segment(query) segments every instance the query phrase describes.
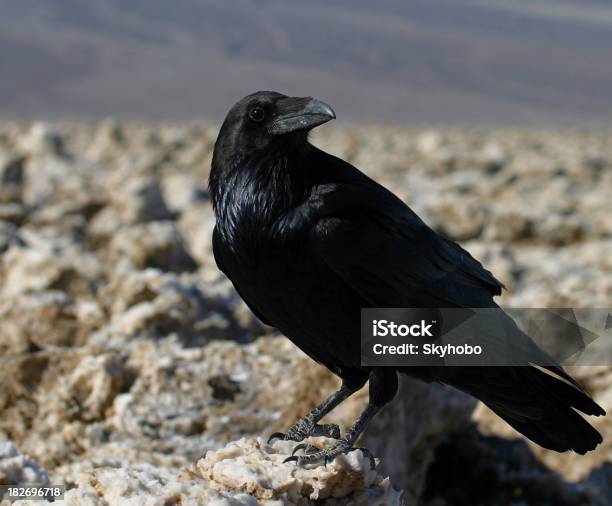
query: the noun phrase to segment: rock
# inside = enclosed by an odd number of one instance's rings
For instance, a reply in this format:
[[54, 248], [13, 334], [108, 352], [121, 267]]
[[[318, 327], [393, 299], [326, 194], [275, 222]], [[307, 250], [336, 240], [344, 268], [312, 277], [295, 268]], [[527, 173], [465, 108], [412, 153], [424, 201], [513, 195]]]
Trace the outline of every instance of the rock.
[[21, 155], [12, 153], [0, 153], [0, 203], [6, 204], [9, 203], [21, 203], [24, 180], [24, 167], [25, 157]]
[[[215, 452], [209, 452], [196, 465], [197, 472], [208, 486], [215, 490], [234, 494], [245, 492], [260, 501], [279, 501], [292, 504], [336, 504], [341, 500], [343, 504], [368, 505], [399, 505], [401, 494], [392, 487], [390, 481], [371, 469], [369, 461], [361, 452], [357, 451], [336, 458], [328, 466], [298, 467], [293, 463], [282, 464], [283, 460], [290, 454], [295, 444], [291, 442], [275, 440], [271, 445], [266, 445], [261, 439], [255, 440], [240, 439]], [[321, 446], [332, 444], [334, 440], [323, 438], [311, 438], [310, 443]]]
[[[165, 351], [163, 357], [158, 357], [155, 349], [148, 344], [141, 344], [131, 354], [130, 365], [139, 373], [129, 392], [117, 397], [114, 404], [113, 431], [121, 434], [152, 452], [174, 453], [196, 459], [204, 449], [214, 448], [214, 441], [228, 442], [246, 433], [252, 434], [262, 431], [284, 430], [323, 398], [335, 385], [330, 375], [318, 368], [312, 370], [308, 368], [307, 359], [285, 340], [277, 338], [258, 341], [245, 347], [228, 342], [216, 342], [203, 349], [195, 348], [183, 350], [168, 343], [161, 345]], [[294, 400], [289, 405], [277, 396], [282, 390]], [[315, 389], [310, 388], [313, 381], [317, 381], [323, 387]], [[288, 377], [281, 377], [285, 370]]]
[[552, 214], [543, 219], [535, 223], [534, 236], [543, 241], [554, 246], [560, 246], [581, 241], [591, 231], [588, 223], [574, 216], [562, 216], [558, 214]]
[[197, 269], [197, 264], [188, 251], [185, 243], [177, 227], [171, 222], [150, 222], [120, 229], [114, 236], [109, 245], [109, 256], [112, 261], [121, 264], [127, 262], [134, 269], [156, 268], [164, 271], [183, 272], [190, 272]]
[[534, 220], [524, 212], [509, 209], [507, 210], [495, 212], [492, 216], [487, 225], [484, 236], [488, 240], [495, 240], [507, 242], [512, 242], [526, 240], [532, 238], [534, 234]]
[[17, 227], [12, 223], [5, 221], [0, 221], [0, 254], [4, 253], [7, 250], [13, 245], [18, 246], [25, 246], [20, 238]]
[[63, 136], [58, 129], [51, 125], [43, 122], [39, 122], [32, 125], [27, 135], [20, 140], [20, 147], [22, 152], [33, 155], [38, 155], [42, 156], [47, 155], [62, 157], [66, 155]]
[[610, 476], [612, 464], [607, 465], [578, 483], [567, 483], [556, 473], [541, 463], [523, 441], [481, 436], [474, 428], [460, 433], [451, 434], [443, 444], [438, 447], [433, 464], [429, 470], [421, 504], [430, 505], [497, 504], [553, 504], [561, 506], [605, 506], [610, 504]]
[[[0, 381], [5, 387], [0, 392], [0, 433], [10, 431], [23, 449], [54, 470], [54, 483], [74, 481], [81, 472], [105, 465], [135, 469], [144, 464], [176, 470], [201, 456], [204, 450], [218, 448], [219, 441], [228, 442], [243, 435], [284, 429], [318, 402], [337, 386], [330, 373], [318, 367], [313, 368], [310, 360], [284, 339], [263, 339], [245, 347], [229, 342], [218, 342], [204, 348], [183, 349], [176, 341], [139, 341], [123, 347], [124, 351], [104, 351], [94, 348], [49, 351], [23, 355], [4, 363], [0, 369]], [[218, 395], [221, 384], [231, 385], [232, 395]], [[348, 402], [343, 411], [354, 407], [346, 417], [352, 421], [355, 414], [355, 403]], [[278, 392], [285, 392], [293, 402], [289, 403]]]
[[55, 470], [58, 461], [68, 462], [93, 447], [99, 447], [108, 441], [108, 434], [104, 429], [106, 419], [112, 414], [112, 404], [116, 396], [129, 387], [134, 378], [134, 372], [117, 352], [100, 352], [96, 353], [70, 350], [50, 350], [22, 356], [4, 362], [0, 377], [3, 387], [0, 397], [0, 405], [3, 411], [3, 418], [0, 424], [0, 434], [11, 434], [22, 449], [46, 466], [51, 465]]
[[26, 455], [20, 454], [11, 441], [0, 441], [0, 485], [29, 484], [45, 485], [49, 483], [49, 478], [47, 472], [35, 461]]
[[69, 159], [41, 155], [36, 157], [28, 158], [25, 168], [25, 182], [23, 190], [23, 203], [32, 208], [42, 206], [58, 197], [62, 192], [64, 185], [75, 184], [75, 178], [81, 179], [83, 174], [73, 174], [80, 171], [80, 167], [75, 167]]
[[508, 155], [500, 144], [494, 141], [486, 143], [482, 150], [481, 157], [486, 173], [490, 175], [496, 174], [503, 169], [504, 166], [508, 163], [509, 159]]
[[183, 167], [187, 167], [197, 175], [202, 182], [207, 180], [212, 158], [213, 147], [219, 130], [218, 126], [195, 125], [190, 128], [188, 144], [174, 154], [174, 159], [177, 164]]
[[[174, 472], [148, 465], [144, 465], [129, 469], [108, 467], [102, 467], [81, 474], [76, 483], [76, 487], [66, 493], [64, 500], [54, 502], [59, 506], [110, 506], [127, 504], [134, 505], [144, 504], [152, 506], [166, 506], [172, 504], [181, 504], [187, 506], [207, 505], [214, 506], [257, 506], [257, 501], [243, 492], [235, 495], [222, 493], [206, 488], [199, 477], [190, 478], [186, 471], [184, 478]], [[35, 502], [23, 501], [16, 504], [23, 506], [38, 506]]]
[[594, 504], [604, 506], [612, 503], [612, 487], [609, 486], [612, 482], [612, 465], [608, 462], [599, 468], [591, 472], [587, 479], [583, 480], [583, 485], [594, 499]]
[[24, 221], [27, 213], [26, 208], [22, 205], [18, 203], [10, 203], [6, 204], [0, 204], [0, 220], [13, 223], [19, 226]]
[[205, 181], [201, 181], [193, 175], [188, 173], [179, 173], [167, 176], [163, 179], [162, 186], [163, 193], [165, 200], [168, 204], [169, 209], [175, 212], [183, 212], [199, 202], [206, 200], [208, 197], [208, 193]]
[[439, 198], [437, 199], [431, 199], [426, 211], [431, 218], [430, 225], [434, 227], [441, 233], [453, 240], [460, 241], [464, 241], [478, 238], [484, 229], [488, 214], [487, 210], [477, 198], [464, 198], [461, 203], [450, 199]]
[[172, 215], [166, 205], [158, 180], [150, 177], [142, 176], [140, 177], [130, 178], [126, 183], [124, 188], [122, 188], [113, 196], [113, 203], [117, 208], [123, 224], [132, 224], [171, 219]]
[[[128, 306], [122, 311], [115, 311], [107, 326], [91, 337], [92, 341], [104, 341], [111, 340], [119, 342], [137, 336], [155, 338], [161, 338], [172, 334], [176, 335], [185, 342], [198, 343], [198, 336], [206, 342], [206, 336], [199, 334], [196, 324], [200, 318], [206, 318], [205, 314], [208, 309], [205, 298], [195, 290], [187, 285], [183, 285], [172, 278], [160, 277], [150, 284], [141, 285], [143, 290], [136, 292], [141, 281], [133, 276], [128, 278], [129, 282], [134, 283], [131, 287], [124, 283], [122, 290], [134, 291], [126, 299], [118, 300], [112, 305], [116, 307]], [[112, 285], [104, 289], [104, 293], [112, 293]], [[230, 328], [229, 324], [225, 322], [224, 329]], [[130, 293], [125, 291], [121, 295]], [[155, 272], [151, 273], [157, 277]]]
[[189, 245], [189, 249], [193, 254], [197, 261], [205, 267], [205, 271], [210, 272], [213, 277], [218, 276], [218, 270], [216, 266], [212, 252], [212, 234], [215, 224], [215, 220], [212, 206], [208, 203], [198, 203], [186, 209], [181, 215], [178, 225]]
[[440, 132], [433, 130], [427, 130], [419, 134], [416, 140], [416, 147], [421, 154], [427, 157], [434, 157], [445, 143], [445, 139]]
[[11, 353], [21, 353], [36, 349], [43, 349], [55, 346], [74, 346], [84, 343], [89, 332], [95, 324], [89, 326], [79, 318], [77, 307], [73, 299], [63, 291], [42, 291], [35, 293], [20, 294], [0, 301], [0, 317], [3, 322], [3, 338], [0, 344], [0, 355]]
[[71, 266], [50, 252], [31, 248], [12, 248], [2, 257], [2, 267], [3, 277], [2, 290], [4, 294], [8, 296], [47, 289], [56, 287], [63, 277], [71, 275], [74, 271]]
[[216, 451], [207, 453], [193, 468], [174, 473], [151, 466], [141, 466], [130, 469], [104, 467], [88, 471], [77, 480], [77, 487], [67, 492], [63, 501], [57, 501], [58, 505], [73, 506], [86, 505], [145, 504], [158, 505], [177, 504], [242, 505], [246, 506], [286, 504], [307, 505], [334, 505], [347, 504], [369, 506], [399, 506], [401, 502], [401, 493], [393, 488], [389, 480], [369, 468], [369, 460], [356, 451], [336, 459], [326, 467], [318, 466], [311, 469], [299, 468], [292, 463], [282, 464], [292, 447], [292, 443], [278, 441], [268, 446], [260, 439], [241, 439]]
[[89, 421], [104, 418], [106, 410], [110, 408], [116, 396], [130, 386], [134, 380], [134, 374], [117, 354], [108, 353], [92, 357], [84, 357], [69, 377], [66, 383], [61, 387], [58, 397], [69, 406], [68, 410], [72, 418], [76, 418], [80, 420]]
[[4, 155], [0, 158], [0, 180], [4, 188], [7, 185], [15, 185], [19, 186], [23, 184], [24, 180], [24, 165], [25, 157], [21, 155], [13, 154], [8, 156]]
[[[255, 495], [290, 496], [311, 504], [309, 496], [358, 486], [360, 471], [347, 477], [340, 468], [317, 469], [317, 485], [300, 469], [275, 463], [289, 449], [261, 444], [261, 440], [276, 430], [283, 431], [338, 387], [339, 380], [256, 319], [217, 267], [212, 252], [213, 211], [205, 190], [217, 127], [204, 124], [156, 124], [108, 121], [98, 124], [61, 123], [56, 125], [0, 122], [0, 438], [8, 439], [48, 471], [50, 483], [77, 484], [66, 496], [73, 504], [133, 502], [203, 504], [257, 504]], [[458, 241], [509, 287], [497, 301], [513, 307], [610, 307], [612, 296], [612, 222], [609, 212], [612, 150], [608, 132], [435, 129], [353, 126], [316, 132], [312, 141], [347, 159], [400, 196], [431, 225]], [[477, 504], [608, 504], [612, 430], [609, 416], [592, 420], [604, 436], [604, 444], [585, 456], [555, 454], [526, 443], [499, 419], [451, 389], [406, 380], [396, 400], [376, 417], [361, 441], [381, 460], [377, 472], [405, 490], [404, 502], [426, 506]], [[610, 366], [571, 371], [610, 413], [612, 409]], [[347, 430], [367, 402], [367, 387], [349, 398], [324, 420]], [[287, 473], [295, 473], [295, 488], [278, 488]], [[230, 473], [237, 461], [249, 463], [253, 472]], [[252, 495], [239, 488], [239, 483], [250, 484]]]
[[184, 275], [180, 277], [154, 269], [142, 271], [132, 271], [128, 269], [111, 278], [109, 283], [100, 290], [100, 301], [110, 318], [107, 325], [90, 338], [94, 340], [110, 340], [121, 342], [134, 336], [145, 336], [157, 338], [165, 337], [170, 334], [176, 335], [185, 345], [193, 346], [206, 343], [213, 339], [231, 339], [242, 342], [249, 341], [262, 330], [262, 326], [250, 312], [245, 312], [242, 304], [232, 292], [213, 290], [200, 283], [198, 276], [188, 277]]
[[118, 153], [124, 149], [127, 141], [123, 127], [119, 122], [113, 119], [106, 119], [96, 128], [95, 136], [92, 142], [88, 147], [86, 151], [86, 156], [95, 160], [111, 160], [116, 157]]
[[420, 134], [416, 140], [416, 147], [419, 153], [424, 157], [436, 162], [438, 172], [446, 172], [451, 169], [456, 165], [458, 154], [456, 150], [440, 132], [435, 130], [429, 130]]
[[408, 504], [416, 504], [422, 495], [430, 465], [434, 462], [436, 449], [445, 441], [449, 434], [465, 430], [471, 423], [471, 415], [477, 403], [474, 399], [451, 388], [440, 385], [431, 385], [415, 380], [400, 376], [400, 389], [393, 402], [384, 409], [371, 423], [363, 439], [363, 443], [375, 456], [381, 456], [380, 471], [390, 476], [393, 483], [404, 490], [406, 500]]
[[[49, 289], [55, 289], [64, 290], [76, 294], [89, 293], [91, 287], [87, 277], [94, 277], [97, 273], [97, 261], [88, 262], [86, 257], [82, 259], [73, 257], [71, 262], [68, 261], [69, 255], [64, 256], [60, 253], [47, 248], [40, 248], [35, 245], [32, 247], [12, 247], [6, 251], [0, 260], [0, 272], [2, 280], [2, 293], [5, 297], [27, 293], [38, 292]], [[63, 253], [71, 251], [67, 248]]]
[[542, 245], [528, 248], [515, 249], [514, 253], [520, 268], [517, 284], [508, 300], [509, 305], [517, 307], [606, 307], [612, 295], [612, 270], [606, 252], [610, 248], [611, 240], [570, 245], [552, 251], [547, 247]]

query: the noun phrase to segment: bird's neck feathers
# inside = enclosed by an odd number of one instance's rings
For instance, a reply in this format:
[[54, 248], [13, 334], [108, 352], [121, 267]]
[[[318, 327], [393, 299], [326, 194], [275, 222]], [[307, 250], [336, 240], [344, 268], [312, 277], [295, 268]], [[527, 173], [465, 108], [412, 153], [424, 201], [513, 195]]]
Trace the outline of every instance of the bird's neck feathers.
[[222, 236], [235, 240], [237, 234], [263, 235], [270, 229], [281, 215], [288, 212], [305, 199], [308, 192], [308, 175], [303, 162], [303, 150], [299, 154], [294, 150], [271, 150], [263, 153], [235, 155], [229, 158], [214, 156], [209, 181], [210, 193], [216, 217], [217, 226]]

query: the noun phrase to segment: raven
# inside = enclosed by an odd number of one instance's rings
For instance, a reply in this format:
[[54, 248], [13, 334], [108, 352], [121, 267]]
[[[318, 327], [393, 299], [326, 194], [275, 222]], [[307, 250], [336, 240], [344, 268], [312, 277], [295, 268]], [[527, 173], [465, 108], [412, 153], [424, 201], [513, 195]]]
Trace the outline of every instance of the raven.
[[[277, 328], [303, 351], [342, 379], [340, 389], [283, 433], [271, 435], [299, 442], [312, 435], [326, 435], [337, 439], [334, 445], [318, 450], [301, 443], [287, 460], [303, 464], [328, 460], [350, 451], [372, 417], [396, 396], [399, 372], [430, 382], [445, 383], [478, 398], [518, 431], [543, 447], [561, 452], [571, 449], [583, 455], [603, 441], [599, 433], [578, 414], [599, 415], [606, 414], [560, 366], [536, 367], [526, 362], [522, 367], [364, 367], [360, 360], [360, 310], [365, 307], [441, 308], [446, 307], [486, 308], [497, 307], [493, 299], [504, 286], [462, 247], [431, 230], [403, 201], [350, 164], [318, 149], [307, 141], [310, 129], [336, 118], [331, 106], [315, 99], [290, 97], [271, 91], [259, 91], [238, 101], [227, 114], [215, 144], [208, 184], [217, 222], [213, 232], [213, 250], [217, 266], [226, 274], [247, 305], [263, 323]], [[369, 381], [369, 404], [343, 438], [336, 424], [319, 424], [319, 420]]]

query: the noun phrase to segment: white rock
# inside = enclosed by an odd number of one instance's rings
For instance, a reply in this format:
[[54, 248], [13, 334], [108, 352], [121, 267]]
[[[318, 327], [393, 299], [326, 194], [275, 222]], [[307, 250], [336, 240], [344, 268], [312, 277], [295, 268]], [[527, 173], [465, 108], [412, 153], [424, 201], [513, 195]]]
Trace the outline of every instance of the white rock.
[[26, 483], [44, 485], [49, 483], [49, 478], [46, 470], [39, 466], [38, 463], [26, 455], [20, 454], [11, 441], [0, 441], [0, 485], [22, 484]]
[[[217, 451], [211, 452], [197, 462], [195, 468], [174, 472], [149, 466], [126, 469], [102, 467], [85, 473], [78, 479], [76, 488], [67, 492], [63, 501], [58, 501], [57, 505], [70, 506], [143, 505], [162, 506], [172, 503], [185, 505], [270, 506], [293, 504], [305, 506], [310, 505], [399, 506], [401, 502], [401, 493], [393, 488], [389, 480], [370, 468], [369, 460], [357, 451], [337, 458], [326, 466], [298, 467], [293, 463], [282, 463], [295, 444], [290, 442], [277, 442], [269, 447], [259, 439], [241, 439]], [[312, 439], [313, 444], [330, 444], [334, 440]]]
[[22, 151], [29, 154], [42, 155], [49, 154], [57, 156], [64, 156], [64, 144], [63, 137], [59, 130], [50, 124], [42, 122], [37, 122], [32, 125], [27, 135], [20, 140], [20, 146]]

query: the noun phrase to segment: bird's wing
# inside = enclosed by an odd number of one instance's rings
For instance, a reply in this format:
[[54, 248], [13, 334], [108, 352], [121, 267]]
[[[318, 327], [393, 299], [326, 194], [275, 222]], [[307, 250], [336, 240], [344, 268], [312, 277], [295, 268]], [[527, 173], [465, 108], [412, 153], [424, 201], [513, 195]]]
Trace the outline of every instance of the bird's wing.
[[[338, 186], [329, 195], [318, 199], [332, 204], [320, 206], [319, 218], [312, 229], [311, 235], [317, 252], [327, 265], [374, 307], [495, 307], [492, 297], [500, 294], [503, 285], [465, 250], [455, 243], [440, 236], [428, 227], [403, 203], [387, 190], [372, 181], [367, 183], [360, 182], [350, 188], [345, 185]], [[337, 192], [344, 196], [339, 198], [332, 193]]]
[[[339, 276], [372, 307], [475, 308], [497, 308], [492, 298], [501, 293], [503, 285], [473, 257], [456, 243], [440, 236], [428, 227], [404, 204], [392, 194], [372, 182], [358, 190], [343, 191], [341, 187], [333, 191], [342, 191], [342, 197], [328, 196], [317, 199], [328, 204], [319, 208], [319, 218], [311, 232], [314, 248], [329, 268]], [[555, 361], [537, 347], [527, 335], [521, 332], [512, 319], [498, 316], [497, 324], [507, 324], [507, 335], [512, 335], [514, 355], [526, 357], [524, 362], [543, 363], [544, 367], [570, 381], [570, 377], [555, 365]], [[484, 327], [481, 339], [495, 346], [502, 334], [491, 333]], [[361, 193], [360, 198], [353, 198]]]

